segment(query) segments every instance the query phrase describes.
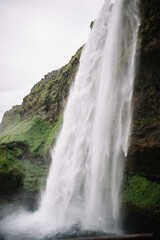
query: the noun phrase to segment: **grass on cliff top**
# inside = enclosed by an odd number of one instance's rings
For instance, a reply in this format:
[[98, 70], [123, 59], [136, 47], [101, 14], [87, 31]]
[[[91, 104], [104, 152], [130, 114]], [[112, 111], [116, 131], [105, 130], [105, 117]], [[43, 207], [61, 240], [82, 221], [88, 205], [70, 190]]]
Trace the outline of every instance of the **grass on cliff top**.
[[26, 144], [29, 148], [30, 152], [36, 155], [38, 155], [45, 156], [56, 136], [61, 124], [62, 120], [61, 116], [59, 116], [59, 120], [55, 123], [51, 123], [43, 121], [43, 120], [40, 116], [36, 116], [36, 117], [32, 119], [28, 119], [21, 122], [16, 123], [7, 128], [1, 135], [0, 133], [0, 144], [7, 144], [11, 143], [22, 142]]
[[132, 176], [127, 179], [127, 186], [123, 194], [123, 197], [125, 202], [130, 204], [149, 213], [160, 217], [160, 184], [157, 183], [152, 181], [147, 180], [146, 178], [141, 176], [135, 175], [136, 176]]

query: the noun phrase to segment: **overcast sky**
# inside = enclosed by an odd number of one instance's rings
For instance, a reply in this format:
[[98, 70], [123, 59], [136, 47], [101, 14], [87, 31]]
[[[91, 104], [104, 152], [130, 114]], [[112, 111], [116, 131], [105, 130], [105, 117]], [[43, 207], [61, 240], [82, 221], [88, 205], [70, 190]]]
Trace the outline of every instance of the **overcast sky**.
[[90, 30], [89, 26], [91, 21], [96, 18], [105, 0], [0, 0], [0, 121], [5, 111], [10, 109], [14, 105], [21, 104], [24, 96], [28, 94], [35, 83], [39, 81], [44, 75], [53, 70], [55, 70], [66, 64], [75, 53], [81, 45], [83, 45], [87, 40]]

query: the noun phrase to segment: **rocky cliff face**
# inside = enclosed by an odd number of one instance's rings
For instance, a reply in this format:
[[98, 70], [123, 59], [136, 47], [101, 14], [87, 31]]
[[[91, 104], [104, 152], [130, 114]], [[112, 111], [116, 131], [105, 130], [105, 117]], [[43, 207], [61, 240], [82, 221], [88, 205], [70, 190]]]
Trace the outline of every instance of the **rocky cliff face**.
[[[139, 35], [139, 42], [137, 52], [137, 58], [139, 62], [138, 69], [138, 73], [136, 77], [133, 98], [133, 113], [132, 132], [128, 157], [126, 158], [124, 189], [123, 193], [124, 201], [127, 205], [140, 209], [149, 214], [151, 213], [160, 217], [160, 204], [158, 200], [160, 199], [160, 70], [159, 66], [160, 60], [160, 0], [140, 0], [141, 25]], [[53, 142], [61, 123], [63, 108], [69, 92], [70, 85], [73, 80], [78, 67], [81, 50], [81, 48], [67, 65], [56, 71], [49, 73], [39, 82], [33, 87], [29, 95], [24, 98], [22, 105], [13, 107], [11, 110], [5, 113], [0, 129], [0, 179], [6, 179], [3, 174], [10, 174], [16, 183], [10, 190], [15, 191], [19, 187], [22, 189], [36, 191], [41, 184], [39, 176], [45, 176], [47, 172], [47, 168], [48, 150]], [[5, 180], [4, 183], [10, 184], [9, 180]], [[5, 192], [5, 190], [0, 187], [0, 192]]]
[[139, 47], [137, 55], [139, 62], [138, 70], [135, 82], [133, 98], [133, 124], [129, 153], [126, 162], [126, 172], [128, 176], [127, 181], [126, 179], [127, 188], [125, 197], [127, 202], [137, 208], [140, 208], [147, 212], [152, 212], [152, 215], [160, 215], [160, 205], [158, 199], [160, 199], [160, 121], [160, 69], [159, 65], [160, 61], [160, 1], [156, 0], [151, 1], [145, 0], [140, 0], [141, 24], [139, 35]]
[[30, 94], [26, 96], [23, 100], [22, 105], [15, 106], [4, 114], [0, 128], [0, 132], [3, 132], [5, 128], [11, 125], [16, 121], [22, 121], [27, 119], [31, 119], [35, 116], [40, 116], [45, 121], [56, 122], [58, 118], [59, 112], [63, 109], [69, 90], [72, 81], [73, 81], [78, 67], [80, 55], [82, 48], [80, 48], [67, 65], [59, 69], [60, 70], [53, 71], [44, 76], [44, 78], [36, 84], [31, 90]]
[[131, 140], [131, 153], [138, 145], [142, 151], [142, 147], [152, 147], [159, 148], [160, 146], [160, 102], [159, 98], [160, 94], [160, 70], [159, 66], [160, 58], [160, 4], [157, 0], [149, 1], [145, 0], [141, 0], [141, 19], [142, 23], [140, 28], [139, 39], [140, 48], [139, 51], [139, 60], [138, 73], [135, 82], [134, 92], [133, 99], [133, 126]]

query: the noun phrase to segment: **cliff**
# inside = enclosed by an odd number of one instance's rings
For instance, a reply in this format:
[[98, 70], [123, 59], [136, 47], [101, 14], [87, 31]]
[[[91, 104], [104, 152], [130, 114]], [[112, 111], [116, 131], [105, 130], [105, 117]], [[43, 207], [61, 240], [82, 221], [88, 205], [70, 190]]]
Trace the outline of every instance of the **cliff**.
[[153, 215], [160, 217], [160, 201], [159, 203], [160, 195], [160, 80], [160, 70], [159, 66], [160, 58], [160, 2], [157, 0], [150, 1], [146, 0], [140, 0], [141, 24], [139, 34], [139, 47], [137, 53], [137, 57], [139, 61], [135, 82], [133, 98], [133, 112], [132, 131], [128, 156], [126, 160], [126, 171], [124, 200], [130, 207], [139, 209], [146, 214]]
[[18, 190], [33, 191], [39, 190], [40, 186], [44, 183], [48, 170], [49, 162], [50, 164], [49, 150], [55, 139], [62, 122], [62, 116], [63, 110], [68, 94], [71, 83], [73, 80], [79, 64], [79, 60], [82, 48], [80, 48], [67, 65], [56, 71], [53, 71], [49, 73], [31, 89], [31, 93], [23, 99], [22, 105], [15, 106], [4, 114], [0, 128], [0, 193], [5, 194], [14, 192]]
[[[4, 114], [3, 120], [0, 126], [0, 193], [14, 192], [19, 189], [21, 190], [34, 191], [38, 190], [41, 184], [41, 179], [45, 182], [45, 177], [48, 171], [49, 159], [49, 150], [54, 141], [62, 121], [62, 113], [69, 91], [70, 85], [74, 78], [78, 67], [81, 50], [80, 49], [67, 65], [56, 71], [49, 73], [39, 82], [33, 87], [29, 95], [24, 98], [22, 105], [13, 107], [12, 109]], [[133, 97], [133, 112], [132, 131], [128, 156], [125, 165], [125, 174], [123, 190], [123, 202], [129, 207], [133, 207], [146, 214], [153, 215], [160, 218], [160, 116], [160, 70], [159, 66], [160, 58], [160, 2], [157, 0], [140, 0], [140, 6], [141, 24], [139, 34], [137, 53], [138, 66]]]

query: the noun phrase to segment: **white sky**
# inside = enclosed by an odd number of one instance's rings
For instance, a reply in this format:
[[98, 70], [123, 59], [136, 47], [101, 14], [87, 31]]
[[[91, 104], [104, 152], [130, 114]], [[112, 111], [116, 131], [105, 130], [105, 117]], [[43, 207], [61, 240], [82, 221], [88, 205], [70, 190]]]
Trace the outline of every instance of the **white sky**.
[[24, 96], [28, 94], [35, 83], [39, 81], [44, 75], [53, 70], [55, 70], [66, 64], [79, 48], [82, 45], [86, 42], [90, 31], [90, 22], [96, 18], [103, 4], [104, 0], [0, 0], [0, 121], [5, 111], [17, 104], [21, 104]]

